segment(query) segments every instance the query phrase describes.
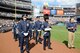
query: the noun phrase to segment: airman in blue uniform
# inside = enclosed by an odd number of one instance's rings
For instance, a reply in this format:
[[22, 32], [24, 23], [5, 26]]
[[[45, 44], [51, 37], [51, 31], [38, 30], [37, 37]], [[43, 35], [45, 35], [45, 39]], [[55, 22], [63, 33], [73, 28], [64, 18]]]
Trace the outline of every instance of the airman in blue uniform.
[[33, 20], [30, 20], [30, 34], [29, 32], [30, 36], [30, 39], [34, 38], [34, 28], [35, 30]]
[[13, 31], [14, 38], [16, 42], [18, 38], [18, 20], [15, 20], [13, 24], [12, 33]]
[[25, 52], [24, 51], [23, 48], [24, 41], [24, 37], [26, 37], [26, 49], [27, 53], [29, 53], [29, 34], [28, 36], [29, 32], [30, 23], [26, 21], [28, 20], [25, 19], [27, 19], [26, 15], [24, 15], [22, 16], [23, 20], [22, 19], [19, 23], [18, 31], [19, 30], [20, 43], [20, 47], [21, 53]]
[[74, 48], [75, 48], [74, 45], [74, 34], [77, 28], [77, 25], [74, 19], [75, 18], [70, 18], [70, 22], [68, 23], [67, 24], [67, 29], [69, 34], [68, 37], [68, 45], [69, 49]]
[[37, 21], [36, 20], [35, 24], [36, 36], [36, 45], [38, 42], [42, 44], [41, 41], [41, 34], [42, 26], [42, 22], [40, 21], [40, 17], [36, 17]]
[[[52, 49], [50, 45], [51, 45], [50, 42], [50, 37], [51, 35], [50, 30], [45, 30], [46, 28], [50, 28], [51, 30], [51, 27], [48, 21], [49, 21], [49, 18], [44, 18], [43, 26], [42, 27], [44, 32], [43, 37], [44, 41], [43, 42], [43, 49], [46, 50], [46, 47], [48, 43], [48, 48], [51, 49]], [[46, 42], [46, 40], [47, 40], [47, 41]], [[46, 45], [46, 43], [47, 43], [47, 44]]]

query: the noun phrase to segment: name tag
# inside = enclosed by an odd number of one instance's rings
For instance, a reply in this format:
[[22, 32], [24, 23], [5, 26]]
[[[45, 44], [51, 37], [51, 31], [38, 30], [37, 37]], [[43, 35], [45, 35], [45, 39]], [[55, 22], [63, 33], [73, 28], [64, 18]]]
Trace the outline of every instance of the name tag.
[[37, 30], [40, 32], [42, 30]]
[[50, 31], [52, 29], [50, 28], [45, 28], [45, 31]]
[[26, 36], [28, 36], [28, 33], [22, 33]]

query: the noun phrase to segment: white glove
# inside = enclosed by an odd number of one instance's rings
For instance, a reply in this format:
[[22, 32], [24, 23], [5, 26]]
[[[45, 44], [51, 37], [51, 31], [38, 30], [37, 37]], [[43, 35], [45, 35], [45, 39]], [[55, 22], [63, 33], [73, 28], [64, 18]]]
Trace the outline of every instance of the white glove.
[[33, 29], [32, 31], [34, 31]]
[[44, 36], [47, 32], [44, 32], [43, 35]]
[[26, 36], [28, 36], [28, 33], [22, 33]]
[[52, 29], [50, 28], [45, 28], [45, 31], [50, 31]]
[[40, 32], [42, 30], [37, 30]]

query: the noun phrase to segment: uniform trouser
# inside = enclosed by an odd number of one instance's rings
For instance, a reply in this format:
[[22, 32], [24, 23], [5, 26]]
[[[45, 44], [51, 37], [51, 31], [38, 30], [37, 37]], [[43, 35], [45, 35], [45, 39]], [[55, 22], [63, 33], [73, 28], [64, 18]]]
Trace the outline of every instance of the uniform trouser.
[[74, 32], [70, 32], [69, 30], [68, 34], [69, 32], [68, 37], [68, 47], [74, 47]]
[[14, 36], [14, 39], [17, 39], [18, 37], [19, 36], [15, 33], [17, 32], [13, 32]]
[[41, 30], [40, 32], [36, 31], [36, 44], [38, 41], [41, 42], [40, 37], [41, 39]]
[[[43, 44], [43, 48], [45, 48], [47, 44], [46, 43], [48, 40], [48, 48], [50, 48], [50, 36], [45, 36], [43, 37], [44, 39]], [[47, 41], [46, 42], [46, 40], [47, 40]]]
[[19, 45], [20, 46], [21, 45], [20, 40], [21, 39], [19, 35], [18, 34]]
[[32, 30], [30, 30], [29, 32], [30, 40], [32, 37]]
[[[21, 53], [25, 52], [24, 51], [23, 49], [24, 43], [24, 37], [20, 37], [20, 47]], [[29, 51], [29, 37], [27, 35], [26, 40], [26, 51]]]
[[34, 31], [32, 31], [32, 38], [34, 38]]

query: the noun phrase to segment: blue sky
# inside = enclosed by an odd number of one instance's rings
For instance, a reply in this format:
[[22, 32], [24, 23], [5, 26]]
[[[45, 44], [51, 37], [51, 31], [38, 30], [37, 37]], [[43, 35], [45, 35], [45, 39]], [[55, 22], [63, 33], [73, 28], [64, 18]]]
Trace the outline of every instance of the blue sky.
[[45, 3], [43, 2], [46, 2], [50, 5], [48, 6], [60, 5], [75, 5], [76, 3], [80, 3], [80, 0], [32, 0], [32, 4], [37, 6], [41, 6]]

